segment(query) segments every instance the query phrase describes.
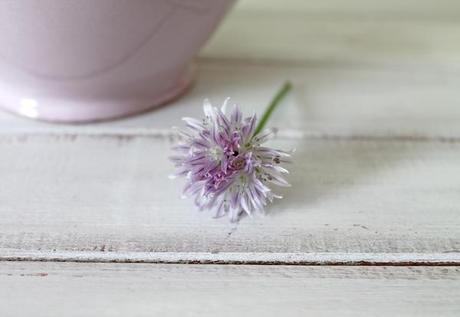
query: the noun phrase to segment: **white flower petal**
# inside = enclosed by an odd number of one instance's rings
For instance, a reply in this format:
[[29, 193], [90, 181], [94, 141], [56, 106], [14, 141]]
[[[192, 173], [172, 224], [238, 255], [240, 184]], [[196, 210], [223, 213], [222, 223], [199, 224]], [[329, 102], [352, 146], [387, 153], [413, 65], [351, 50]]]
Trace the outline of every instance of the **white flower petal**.
[[230, 100], [230, 97], [227, 97], [224, 101], [222, 107], [221, 106], [221, 111], [225, 116], [226, 112], [227, 106]]
[[212, 105], [209, 100], [210, 99], [205, 99], [203, 103], [203, 110], [206, 117], [212, 118], [213, 116], [213, 109]]

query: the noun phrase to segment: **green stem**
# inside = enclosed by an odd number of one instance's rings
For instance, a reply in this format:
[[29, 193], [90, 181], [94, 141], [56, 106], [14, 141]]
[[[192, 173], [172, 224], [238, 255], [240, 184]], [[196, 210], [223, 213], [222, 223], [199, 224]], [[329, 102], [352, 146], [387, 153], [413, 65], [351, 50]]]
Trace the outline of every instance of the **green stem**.
[[262, 131], [270, 117], [275, 109], [280, 103], [285, 96], [292, 88], [292, 85], [288, 80], [280, 89], [274, 97], [266, 109], [261, 118], [255, 130], [254, 135], [256, 135]]

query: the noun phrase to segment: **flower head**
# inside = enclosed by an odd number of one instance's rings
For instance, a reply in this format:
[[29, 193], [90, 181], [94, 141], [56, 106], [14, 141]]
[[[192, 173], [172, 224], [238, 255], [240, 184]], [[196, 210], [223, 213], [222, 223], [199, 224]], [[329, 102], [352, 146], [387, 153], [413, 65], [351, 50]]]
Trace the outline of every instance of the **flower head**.
[[245, 118], [236, 105], [228, 115], [226, 113], [227, 99], [220, 110], [214, 107], [205, 99], [204, 106], [205, 117], [202, 121], [192, 118], [182, 118], [186, 123], [186, 129], [179, 131], [183, 141], [173, 148], [177, 154], [171, 158], [177, 169], [175, 176], [186, 176], [184, 195], [194, 197], [194, 201], [200, 210], [209, 209], [213, 210], [216, 217], [228, 215], [232, 221], [236, 221], [243, 212], [250, 215], [254, 212], [264, 213], [265, 206], [275, 198], [282, 198], [272, 192], [270, 185], [289, 186], [288, 182], [281, 175], [289, 172], [281, 164], [289, 161], [290, 153], [263, 146], [272, 134], [272, 130], [265, 130], [256, 134], [257, 115]]

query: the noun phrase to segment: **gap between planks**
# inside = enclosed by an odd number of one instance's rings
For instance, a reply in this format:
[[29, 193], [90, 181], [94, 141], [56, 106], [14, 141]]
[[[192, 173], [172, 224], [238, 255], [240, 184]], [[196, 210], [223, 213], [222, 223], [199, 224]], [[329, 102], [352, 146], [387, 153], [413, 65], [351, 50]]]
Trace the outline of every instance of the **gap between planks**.
[[48, 262], [110, 263], [140, 263], [163, 264], [222, 264], [245, 265], [295, 265], [314, 266], [318, 265], [339, 266], [460, 266], [460, 252], [444, 253], [276, 253], [254, 252], [218, 252], [214, 253], [204, 252], [112, 252], [90, 251], [54, 251], [56, 252], [4, 250], [0, 256], [0, 261]]
[[[57, 128], [33, 129], [35, 130], [22, 129], [15, 131], [0, 131], [0, 138], [11, 138], [24, 139], [39, 136], [69, 139], [75, 139], [79, 137], [111, 138], [115, 139], [126, 140], [137, 138], [168, 139], [174, 140], [178, 137], [177, 133], [169, 129], [130, 128], [88, 128], [84, 127], [80, 128], [69, 128], [55, 127]], [[460, 143], [460, 136], [420, 135], [407, 135], [403, 134], [395, 135], [367, 135], [355, 134], [345, 135], [308, 131], [283, 129], [282, 131], [277, 131], [275, 138], [283, 140], [310, 140], [353, 141], [380, 141], [387, 142], [391, 141], [400, 142], [418, 142], [441, 143]]]

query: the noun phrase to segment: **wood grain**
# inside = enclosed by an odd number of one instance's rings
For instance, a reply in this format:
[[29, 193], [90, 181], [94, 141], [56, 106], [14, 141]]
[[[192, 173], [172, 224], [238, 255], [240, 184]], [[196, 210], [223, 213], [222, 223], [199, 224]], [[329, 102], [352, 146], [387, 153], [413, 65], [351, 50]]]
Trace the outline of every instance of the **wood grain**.
[[286, 78], [294, 81], [295, 87], [292, 93], [275, 113], [268, 125], [278, 127], [282, 135], [296, 138], [300, 136], [324, 136], [339, 137], [415, 139], [419, 138], [438, 139], [460, 138], [460, 97], [457, 92], [460, 79], [460, 72], [444, 70], [436, 68], [428, 71], [409, 67], [394, 68], [388, 67], [346, 67], [330, 65], [314, 65], [302, 67], [281, 65], [253, 64], [242, 62], [201, 60], [198, 65], [198, 79], [194, 88], [185, 98], [146, 114], [114, 122], [76, 126], [68, 125], [53, 125], [19, 118], [0, 112], [0, 133], [26, 133], [50, 132], [58, 134], [69, 133], [100, 133], [136, 135], [162, 132], [169, 133], [171, 126], [182, 124], [180, 118], [184, 116], [202, 117], [202, 100], [207, 97], [217, 105], [229, 96], [248, 113], [256, 112], [261, 113], [274, 93]]
[[190, 201], [179, 199], [181, 182], [168, 180], [167, 176], [172, 170], [167, 158], [171, 141], [163, 135], [130, 137], [78, 135], [2, 135], [0, 139], [0, 202], [0, 253], [38, 251], [52, 258], [54, 252], [75, 251], [219, 253], [341, 253], [419, 253], [436, 254], [449, 253], [454, 260], [458, 258], [460, 247], [460, 218], [458, 203], [460, 183], [458, 158], [460, 151], [460, 143], [286, 139], [275, 140], [272, 145], [283, 148], [298, 148], [289, 178], [294, 187], [281, 191], [285, 198], [272, 206], [267, 217], [244, 218], [239, 224], [230, 224], [227, 219], [214, 220], [208, 214], [195, 212]]
[[373, 1], [359, 9], [355, 0], [355, 6], [339, 5], [328, 0], [324, 4], [305, 4], [307, 1], [295, 1], [300, 5], [289, 8], [284, 1], [272, 6], [273, 1], [259, 9], [244, 8], [234, 11], [218, 30], [213, 39], [205, 48], [202, 55], [207, 57], [240, 59], [247, 60], [285, 61], [303, 63], [329, 63], [364, 65], [368, 64], [393, 65], [415, 65], [421, 67], [441, 65], [458, 69], [460, 59], [458, 54], [460, 50], [460, 25], [457, 21], [460, 15], [459, 4], [431, 2], [428, 6], [416, 8], [410, 6], [403, 8], [402, 1], [392, 1], [401, 4], [391, 7], [390, 2], [380, 5]]
[[347, 17], [351, 16], [359, 18], [368, 17], [387, 19], [401, 18], [415, 20], [445, 20], [452, 17], [458, 17], [460, 10], [460, 4], [455, 0], [439, 0], [435, 2], [431, 0], [390, 0], [386, 1], [372, 0], [349, 0], [346, 4], [340, 0], [307, 1], [301, 0], [269, 1], [265, 0], [243, 0], [236, 2], [235, 11], [277, 12], [280, 14], [288, 14], [294, 12], [301, 12], [308, 16], [328, 16]]
[[52, 263], [23, 263], [7, 262], [0, 265], [0, 304], [3, 316], [127, 316], [150, 316], [154, 315], [169, 316], [236, 316], [277, 316], [287, 313], [291, 316], [319, 315], [324, 316], [457, 316], [460, 312], [460, 269], [452, 267], [439, 268], [429, 267], [362, 267], [358, 268], [348, 267], [239, 266], [189, 265], [98, 264]]
[[[278, 316], [282, 314], [293, 316], [460, 316], [460, 307], [460, 139], [460, 23], [460, 2], [453, 0], [372, 0], [280, 1], [252, 0], [240, 1], [197, 59], [197, 83], [186, 97], [147, 114], [113, 122], [75, 126], [45, 124], [0, 112], [0, 316], [197, 316]], [[236, 224], [195, 212], [188, 201], [179, 200], [181, 183], [167, 180], [171, 167], [167, 160], [173, 136], [170, 129], [183, 116], [200, 116], [202, 99], [208, 96], [216, 105], [230, 95], [247, 112], [261, 112], [277, 88], [288, 78], [296, 84], [293, 92], [277, 112], [270, 124], [281, 129], [273, 146], [298, 149], [289, 179], [294, 187], [282, 191], [285, 199], [274, 204], [266, 217], [246, 218]]]

